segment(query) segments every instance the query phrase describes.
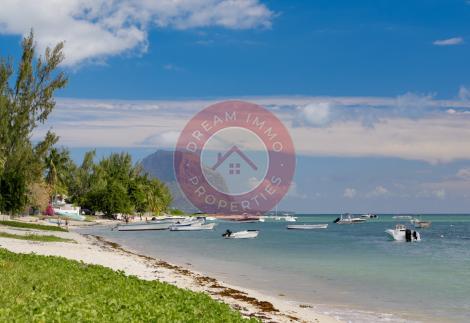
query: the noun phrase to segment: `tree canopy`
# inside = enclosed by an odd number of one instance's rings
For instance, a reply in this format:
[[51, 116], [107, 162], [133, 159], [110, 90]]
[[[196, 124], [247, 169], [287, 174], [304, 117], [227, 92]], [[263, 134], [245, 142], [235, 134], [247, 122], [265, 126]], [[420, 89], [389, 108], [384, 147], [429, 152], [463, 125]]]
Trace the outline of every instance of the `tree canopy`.
[[95, 164], [95, 151], [86, 152], [81, 165], [77, 166], [72, 160], [68, 149], [56, 147], [59, 139], [51, 130], [34, 145], [31, 139], [34, 131], [39, 124], [44, 124], [55, 106], [54, 93], [67, 85], [67, 76], [57, 68], [63, 60], [63, 43], [57, 44], [53, 49], [47, 48], [43, 56], [37, 57], [32, 31], [22, 42], [22, 56], [15, 73], [12, 59], [0, 59], [0, 212], [15, 214], [22, 212], [28, 207], [40, 209], [58, 194], [66, 195], [75, 204], [96, 212], [102, 212], [107, 215], [152, 212], [157, 214], [167, 209], [171, 203], [172, 197], [167, 187], [157, 179], [149, 179], [138, 164], [134, 164], [130, 155], [126, 153], [112, 154]]
[[56, 143], [58, 138], [50, 131], [42, 140], [34, 146], [31, 140], [33, 130], [40, 124], [44, 123], [55, 106], [54, 93], [67, 85], [67, 78], [63, 72], [58, 72], [57, 68], [64, 58], [62, 51], [64, 43], [60, 43], [52, 49], [47, 48], [44, 55], [36, 58], [36, 51], [32, 32], [22, 42], [22, 56], [15, 74], [12, 59], [0, 59], [0, 211], [11, 213], [17, 213], [23, 210], [28, 202], [28, 188], [31, 183], [40, 181], [43, 171], [43, 166], [42, 162], [49, 149]]

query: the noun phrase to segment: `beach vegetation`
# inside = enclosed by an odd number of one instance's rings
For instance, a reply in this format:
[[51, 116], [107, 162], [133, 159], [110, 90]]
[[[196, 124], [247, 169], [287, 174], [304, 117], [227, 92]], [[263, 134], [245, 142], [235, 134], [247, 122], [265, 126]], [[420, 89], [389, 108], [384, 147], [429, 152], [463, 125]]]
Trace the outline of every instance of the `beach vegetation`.
[[1, 221], [0, 220], [0, 225], [18, 228], [31, 229], [41, 230], [52, 231], [67, 232], [68, 230], [58, 226], [45, 225], [33, 223], [16, 221], [5, 220]]
[[240, 314], [225, 304], [212, 299], [209, 295], [185, 290], [163, 282], [141, 280], [133, 276], [127, 276], [121, 271], [116, 272], [108, 268], [96, 265], [91, 265], [58, 257], [29, 254], [16, 254], [0, 248], [0, 322], [54, 322], [58, 321], [69, 322], [238, 322], [247, 321]]
[[76, 242], [73, 240], [60, 237], [52, 235], [47, 235], [29, 234], [23, 235], [15, 234], [4, 232], [0, 232], [0, 238], [6, 238], [24, 240], [40, 242]]

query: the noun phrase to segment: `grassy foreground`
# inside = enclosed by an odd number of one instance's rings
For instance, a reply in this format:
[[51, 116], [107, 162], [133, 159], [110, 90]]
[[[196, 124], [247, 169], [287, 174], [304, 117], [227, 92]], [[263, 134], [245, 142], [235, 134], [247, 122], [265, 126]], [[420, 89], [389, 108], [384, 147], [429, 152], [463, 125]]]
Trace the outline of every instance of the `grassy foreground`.
[[71, 239], [67, 239], [51, 235], [38, 235], [34, 234], [22, 235], [13, 234], [4, 232], [0, 232], [0, 237], [3, 238], [9, 238], [23, 240], [35, 241], [44, 242], [73, 242], [75, 241]]
[[102, 266], [90, 265], [57, 257], [28, 254], [16, 254], [0, 248], [0, 322], [239, 322], [244, 320], [239, 313], [231, 309], [228, 305], [217, 302], [207, 295], [184, 290], [168, 284], [155, 281], [144, 281], [132, 276], [126, 276], [121, 272], [116, 272]]
[[53, 231], [68, 232], [66, 229], [56, 226], [43, 225], [32, 223], [23, 222], [15, 221], [0, 221], [0, 225], [8, 226], [12, 227], [23, 228], [33, 229], [44, 230]]

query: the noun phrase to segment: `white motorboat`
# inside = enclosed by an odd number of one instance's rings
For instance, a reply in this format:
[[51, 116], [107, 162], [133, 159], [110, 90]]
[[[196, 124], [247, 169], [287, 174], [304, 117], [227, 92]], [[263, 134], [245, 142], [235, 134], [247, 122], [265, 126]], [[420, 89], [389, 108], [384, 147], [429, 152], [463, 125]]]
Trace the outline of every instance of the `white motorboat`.
[[227, 230], [222, 236], [226, 238], [227, 239], [248, 239], [255, 238], [258, 236], [259, 232], [258, 230], [247, 230], [235, 232], [233, 232], [229, 230]]
[[328, 224], [300, 224], [298, 225], [287, 225], [287, 229], [298, 230], [305, 230], [322, 229], [326, 229], [328, 226]]
[[296, 220], [297, 218], [291, 215], [288, 215], [284, 217], [285, 221], [288, 222], [296, 222]]
[[397, 224], [395, 228], [396, 229], [387, 229], [385, 232], [391, 236], [395, 241], [401, 241], [412, 242], [421, 241], [420, 235], [418, 231], [412, 230], [407, 228], [405, 225], [401, 224]]
[[174, 223], [167, 221], [147, 221], [149, 222], [144, 222], [125, 224], [120, 224], [115, 228], [119, 231], [136, 231], [157, 230], [167, 230]]
[[343, 215], [343, 213], [340, 217], [333, 221], [333, 223], [340, 224], [355, 224], [362, 223], [366, 221], [366, 219], [358, 217], [354, 217], [350, 214], [347, 214]]
[[375, 214], [369, 213], [368, 214], [364, 214], [360, 215], [360, 218], [369, 219], [376, 219], [379, 217]]
[[197, 223], [196, 224], [188, 225], [172, 225], [169, 227], [170, 231], [196, 231], [209, 230], [213, 230], [216, 224], [216, 223], [203, 224]]

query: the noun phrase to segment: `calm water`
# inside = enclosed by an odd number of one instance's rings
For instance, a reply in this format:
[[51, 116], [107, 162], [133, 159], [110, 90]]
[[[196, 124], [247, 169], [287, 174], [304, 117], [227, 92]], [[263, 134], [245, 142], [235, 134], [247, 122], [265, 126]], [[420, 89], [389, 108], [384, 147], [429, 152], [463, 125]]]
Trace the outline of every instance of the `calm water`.
[[[381, 215], [379, 219], [356, 225], [336, 225], [331, 223], [337, 215], [300, 215], [296, 223], [330, 223], [327, 230], [298, 231], [286, 230], [286, 222], [273, 222], [242, 224], [220, 221], [214, 232], [172, 232], [166, 231], [132, 232], [117, 232], [105, 227], [82, 228], [80, 232], [96, 234], [148, 255], [162, 258], [204, 272], [230, 283], [249, 288], [257, 289], [267, 294], [276, 295], [301, 302], [316, 304], [318, 309], [351, 321], [399, 321], [401, 317], [407, 320], [448, 322], [470, 322], [470, 215], [424, 215], [421, 219], [433, 221], [430, 229], [420, 229], [422, 241], [418, 243], [399, 243], [390, 241], [383, 230], [393, 228], [396, 222], [391, 215]], [[245, 229], [260, 229], [260, 235], [255, 240], [225, 240], [220, 235], [227, 229], [234, 231]]]

